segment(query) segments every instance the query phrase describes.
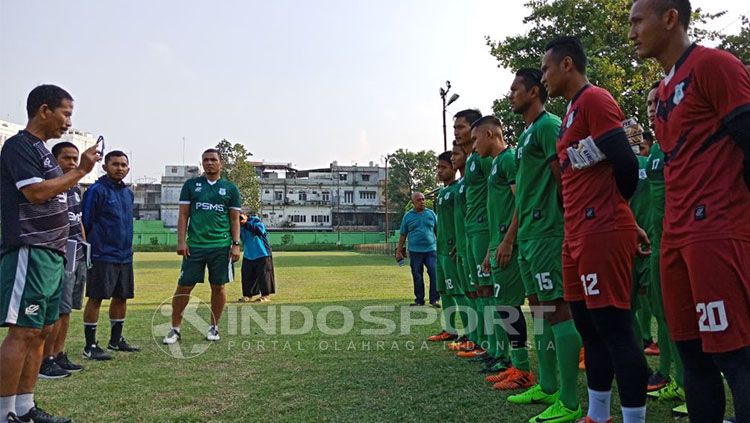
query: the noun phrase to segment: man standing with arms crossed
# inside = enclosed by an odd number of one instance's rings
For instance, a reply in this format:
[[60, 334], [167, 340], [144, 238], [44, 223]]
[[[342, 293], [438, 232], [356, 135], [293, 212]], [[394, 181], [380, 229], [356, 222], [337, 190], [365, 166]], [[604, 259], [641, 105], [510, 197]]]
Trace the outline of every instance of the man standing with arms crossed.
[[565, 421], [573, 420], [581, 415], [576, 389], [578, 377], [578, 357], [581, 341], [573, 323], [568, 305], [563, 299], [562, 256], [563, 230], [563, 212], [561, 202], [561, 185], [560, 166], [557, 159], [556, 144], [560, 126], [560, 118], [548, 112], [543, 108], [549, 95], [542, 82], [542, 73], [539, 69], [525, 68], [518, 71], [510, 89], [510, 99], [513, 111], [523, 117], [526, 129], [518, 136], [516, 188], [516, 211], [518, 218], [518, 260], [527, 298], [532, 309], [542, 306], [540, 320], [535, 319], [534, 338], [539, 369], [538, 384], [526, 391], [508, 398], [514, 404], [546, 403], [550, 407], [540, 415]]
[[610, 417], [611, 389], [613, 378], [617, 379], [624, 423], [642, 422], [645, 418], [646, 388], [648, 370], [642, 346], [635, 338], [630, 308], [632, 281], [632, 265], [634, 254], [649, 254], [648, 239], [644, 231], [637, 226], [627, 202], [635, 190], [638, 180], [638, 164], [622, 126], [624, 115], [611, 95], [606, 90], [589, 84], [586, 75], [587, 58], [583, 46], [577, 38], [561, 36], [547, 44], [542, 61], [543, 83], [551, 97], [563, 97], [569, 102], [557, 143], [557, 155], [561, 166], [565, 232], [562, 257], [563, 269], [564, 297], [569, 303], [578, 330], [584, 342], [586, 371], [589, 390], [589, 408], [587, 417], [597, 422], [606, 422]]
[[666, 74], [657, 90], [656, 136], [665, 155], [664, 173], [666, 198], [661, 257], [661, 278], [665, 313], [670, 330], [684, 365], [687, 408], [691, 422], [722, 422], [725, 407], [722, 372], [732, 392], [737, 422], [750, 422], [750, 285], [750, 219], [746, 216], [750, 206], [750, 76], [738, 59], [726, 52], [694, 44], [689, 40], [688, 31], [692, 10], [689, 0], [636, 0], [631, 7], [629, 36], [640, 58], [655, 58]]
[[179, 341], [181, 334], [180, 328], [183, 312], [189, 302], [190, 294], [196, 283], [203, 283], [207, 266], [211, 288], [211, 322], [205, 338], [210, 341], [220, 341], [218, 325], [226, 302], [225, 284], [231, 282], [234, 278], [233, 263], [240, 259], [240, 219], [241, 203], [240, 194], [236, 186], [231, 182], [221, 178], [222, 159], [218, 150], [209, 148], [202, 154], [203, 176], [190, 179], [184, 183], [179, 199], [180, 205], [178, 221], [178, 239], [177, 254], [183, 257], [181, 272], [172, 302], [172, 328], [163, 340], [163, 344], [173, 344]]
[[126, 314], [127, 300], [134, 297], [133, 251], [132, 247], [133, 229], [133, 208], [134, 194], [123, 181], [129, 172], [129, 159], [123, 151], [114, 150], [105, 155], [103, 168], [106, 174], [98, 179], [84, 194], [83, 207], [83, 223], [91, 249], [92, 267], [87, 272], [86, 296], [88, 297], [83, 316], [85, 340], [86, 344], [83, 353], [83, 357], [92, 360], [108, 360], [112, 358], [98, 344], [96, 337], [97, 325], [101, 304], [104, 299], [111, 299], [109, 308], [110, 326], [110, 338], [107, 348], [111, 351], [136, 352], [140, 349], [129, 344], [122, 335]]
[[510, 390], [529, 388], [535, 384], [535, 377], [530, 371], [527, 346], [527, 333], [526, 322], [521, 307], [525, 300], [523, 284], [519, 270], [516, 237], [518, 226], [515, 203], [516, 165], [515, 151], [506, 144], [501, 127], [501, 123], [495, 116], [485, 116], [472, 125], [472, 137], [476, 140], [475, 148], [480, 157], [493, 157], [492, 165], [488, 180], [488, 196], [487, 207], [490, 232], [490, 243], [483, 265], [484, 271], [490, 271], [493, 283], [493, 292], [487, 312], [494, 311], [490, 351], [500, 348], [510, 352], [512, 367], [502, 373], [493, 380], [495, 389]]
[[53, 417], [36, 406], [33, 393], [43, 355], [44, 340], [59, 317], [58, 305], [64, 269], [64, 256], [69, 232], [68, 209], [66, 192], [92, 170], [99, 157], [94, 145], [83, 153], [80, 165], [73, 171], [64, 174], [45, 145], [47, 140], [61, 137], [71, 125], [73, 99], [64, 89], [51, 85], [41, 85], [31, 91], [27, 100], [28, 123], [25, 129], [4, 143], [0, 157], [0, 219], [2, 223], [0, 243], [0, 326], [10, 328], [0, 347], [0, 422], [70, 422], [65, 418]]

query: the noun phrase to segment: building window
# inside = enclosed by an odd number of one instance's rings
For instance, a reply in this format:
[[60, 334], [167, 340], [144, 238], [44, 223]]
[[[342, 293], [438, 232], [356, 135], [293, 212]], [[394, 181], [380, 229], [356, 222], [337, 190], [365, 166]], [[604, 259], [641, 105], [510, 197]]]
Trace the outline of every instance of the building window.
[[265, 194], [269, 194], [271, 192], [269, 190], [265, 190]]
[[330, 201], [330, 193], [328, 192], [322, 192], [322, 201]]
[[366, 182], [370, 181], [370, 175], [368, 174], [362, 174], [361, 177], [362, 177], [362, 181]]
[[348, 174], [346, 173], [339, 173], [339, 180], [342, 181], [347, 181]]
[[306, 215], [291, 215], [290, 217], [290, 221], [294, 223], [306, 223]]
[[360, 191], [359, 194], [359, 198], [365, 200], [372, 200], [376, 199], [376, 192], [374, 191]]
[[302, 201], [306, 201], [307, 199], [307, 193], [303, 191], [300, 191], [299, 194], [299, 200]]
[[177, 169], [176, 167], [172, 167], [171, 169], [171, 173], [177, 173]]
[[354, 194], [353, 196], [354, 192], [352, 191], [345, 191], [344, 194], [344, 203], [351, 203], [353, 202]]
[[326, 215], [312, 215], [311, 218], [311, 222], [316, 223], [329, 223], [330, 221], [330, 216]]
[[274, 191], [274, 200], [278, 201], [282, 201], [283, 199], [283, 191]]

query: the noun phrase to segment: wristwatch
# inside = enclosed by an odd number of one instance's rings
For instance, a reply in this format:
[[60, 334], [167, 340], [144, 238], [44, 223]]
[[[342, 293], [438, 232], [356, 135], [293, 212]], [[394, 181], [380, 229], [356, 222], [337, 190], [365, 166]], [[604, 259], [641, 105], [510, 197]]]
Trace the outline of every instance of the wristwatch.
[[232, 242], [232, 246], [239, 246], [241, 245], [240, 241], [235, 241], [237, 240], [233, 241]]

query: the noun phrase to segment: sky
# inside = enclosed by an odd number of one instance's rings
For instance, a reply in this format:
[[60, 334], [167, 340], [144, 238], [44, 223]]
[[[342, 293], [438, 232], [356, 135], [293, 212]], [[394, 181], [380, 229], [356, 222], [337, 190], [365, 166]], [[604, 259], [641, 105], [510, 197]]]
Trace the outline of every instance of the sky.
[[[336, 0], [221, 1], [69, 0], [0, 0], [0, 119], [25, 124], [25, 100], [31, 88], [42, 83], [54, 83], [68, 90], [76, 100], [72, 126], [107, 138], [107, 149], [118, 148], [130, 153], [134, 181], [144, 177], [159, 178], [167, 164], [199, 163], [200, 153], [224, 138], [244, 144], [257, 160], [292, 163], [297, 168], [325, 167], [334, 160], [342, 164], [383, 163], [385, 155], [399, 149], [441, 151], [443, 146], [440, 88], [448, 79], [460, 97], [448, 110], [448, 139], [451, 140], [450, 116], [461, 108], [477, 108], [489, 114], [493, 100], [506, 93], [513, 77], [509, 70], [499, 69], [485, 42], [485, 35], [495, 40], [524, 32], [522, 18], [528, 14], [521, 1], [480, 0], [450, 1], [446, 0], [358, 1]], [[750, 7], [744, 1], [725, 0], [718, 2], [692, 0], [693, 6], [709, 11], [728, 10], [712, 27], [730, 33], [739, 32], [739, 14], [750, 14]]]

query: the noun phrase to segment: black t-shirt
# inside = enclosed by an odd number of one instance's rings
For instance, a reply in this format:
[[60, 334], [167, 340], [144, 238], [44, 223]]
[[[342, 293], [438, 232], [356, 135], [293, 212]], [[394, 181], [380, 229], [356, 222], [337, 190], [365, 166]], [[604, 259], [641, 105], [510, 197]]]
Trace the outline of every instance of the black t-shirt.
[[76, 260], [81, 260], [84, 256], [83, 243], [82, 220], [82, 206], [81, 202], [82, 198], [80, 187], [77, 185], [70, 188], [67, 193], [68, 217], [70, 226], [68, 239], [76, 241]]
[[36, 205], [29, 202], [20, 190], [24, 187], [58, 177], [63, 174], [54, 157], [46, 147], [44, 142], [27, 131], [21, 131], [6, 141], [0, 153], [0, 221], [2, 233], [0, 245], [0, 249], [3, 253], [22, 246], [33, 246], [51, 249], [64, 254], [69, 232], [67, 193], [61, 193], [41, 204]]

